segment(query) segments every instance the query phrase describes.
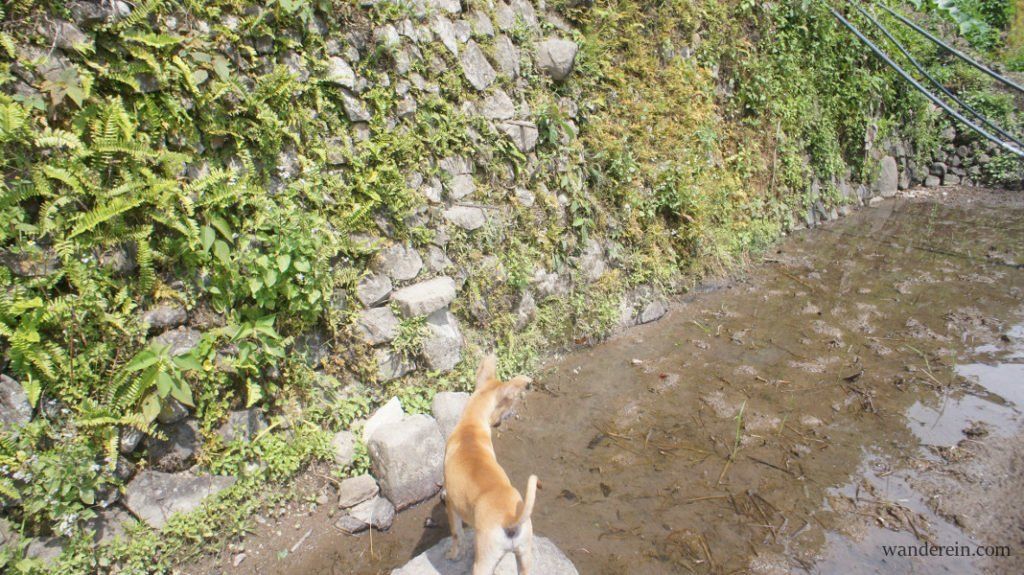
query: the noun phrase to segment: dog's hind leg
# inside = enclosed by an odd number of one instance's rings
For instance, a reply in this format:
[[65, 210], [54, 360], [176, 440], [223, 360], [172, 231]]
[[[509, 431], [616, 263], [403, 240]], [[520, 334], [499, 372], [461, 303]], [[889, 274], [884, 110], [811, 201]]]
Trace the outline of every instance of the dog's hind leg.
[[463, 522], [454, 509], [454, 505], [450, 502], [446, 502], [446, 511], [452, 538], [451, 541], [451, 546], [447, 556], [452, 561], [457, 560], [460, 554], [460, 548], [464, 538]]
[[533, 543], [532, 522], [527, 521], [522, 527], [513, 549], [516, 559], [518, 575], [529, 575], [531, 571], [533, 555]]
[[496, 530], [478, 530], [476, 534], [475, 557], [473, 567], [472, 575], [493, 575], [498, 564], [506, 553], [506, 549], [501, 541], [495, 541], [495, 537], [505, 537], [500, 528]]

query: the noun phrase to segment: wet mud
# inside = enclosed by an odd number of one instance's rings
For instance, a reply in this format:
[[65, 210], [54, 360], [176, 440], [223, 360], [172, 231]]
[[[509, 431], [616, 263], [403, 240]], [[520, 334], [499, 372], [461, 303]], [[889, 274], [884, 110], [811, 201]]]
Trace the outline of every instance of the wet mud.
[[[520, 490], [531, 472], [543, 481], [533, 516], [535, 530], [561, 546], [583, 574], [750, 573], [1024, 573], [1024, 426], [1024, 202], [1018, 193], [964, 193], [958, 196], [905, 198], [887, 202], [821, 228], [794, 233], [726, 288], [681, 298], [666, 318], [551, 362], [496, 438], [498, 458]], [[244, 542], [247, 558], [234, 567], [238, 549], [208, 560], [192, 572], [386, 574], [448, 534], [442, 506], [436, 498], [398, 516], [390, 532], [347, 537], [333, 531], [326, 506], [313, 511], [300, 506]], [[885, 545], [903, 547], [956, 546], [957, 552], [1009, 552], [1009, 556], [887, 557]], [[292, 552], [292, 545], [312, 527], [313, 532]]]

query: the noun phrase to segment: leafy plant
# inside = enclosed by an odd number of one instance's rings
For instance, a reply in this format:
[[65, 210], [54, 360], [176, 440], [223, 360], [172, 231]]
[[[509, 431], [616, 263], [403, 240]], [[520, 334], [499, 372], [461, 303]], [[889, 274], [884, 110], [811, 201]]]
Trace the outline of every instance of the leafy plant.
[[203, 367], [192, 353], [173, 355], [171, 346], [154, 343], [136, 354], [123, 369], [125, 385], [116, 387], [115, 401], [126, 408], [139, 402], [145, 423], [152, 423], [171, 397], [187, 407], [196, 407], [190, 387], [184, 377], [185, 371], [202, 369]]

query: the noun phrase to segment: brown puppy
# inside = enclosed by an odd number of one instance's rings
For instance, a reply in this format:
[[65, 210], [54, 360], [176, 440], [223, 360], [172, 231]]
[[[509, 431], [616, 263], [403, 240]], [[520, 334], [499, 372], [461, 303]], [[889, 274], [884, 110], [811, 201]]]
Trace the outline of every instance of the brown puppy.
[[496, 378], [496, 359], [493, 355], [484, 359], [478, 370], [476, 387], [446, 445], [444, 472], [447, 514], [452, 533], [452, 545], [448, 558], [457, 560], [464, 535], [463, 520], [476, 529], [475, 557], [472, 575], [492, 575], [500, 560], [510, 551], [515, 553], [519, 575], [529, 575], [532, 561], [532, 524], [530, 520], [537, 486], [537, 476], [529, 476], [525, 502], [495, 458], [490, 429], [498, 425], [509, 413], [516, 398], [532, 380], [522, 375], [504, 383]]

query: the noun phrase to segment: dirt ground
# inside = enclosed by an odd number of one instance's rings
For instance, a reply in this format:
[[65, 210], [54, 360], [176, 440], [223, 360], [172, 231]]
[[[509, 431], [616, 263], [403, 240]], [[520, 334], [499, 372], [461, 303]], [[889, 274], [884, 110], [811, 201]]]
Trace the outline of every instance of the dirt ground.
[[[599, 345], [553, 359], [496, 440], [497, 455], [517, 486], [533, 472], [544, 482], [534, 514], [534, 530], [558, 543], [584, 574], [741, 573], [1024, 573], [1024, 425], [1024, 197], [1015, 192], [947, 190], [909, 194], [817, 229], [794, 233], [724, 288], [679, 298], [667, 318], [626, 332]], [[181, 573], [312, 574], [386, 574], [448, 534], [442, 506], [436, 498], [400, 514], [389, 532], [348, 537], [334, 530], [333, 488], [313, 470], [298, 482], [298, 501], [254, 519], [254, 533], [219, 553], [181, 568]], [[929, 547], [959, 556], [900, 557]], [[978, 548], [1010, 556], [976, 557]]]

